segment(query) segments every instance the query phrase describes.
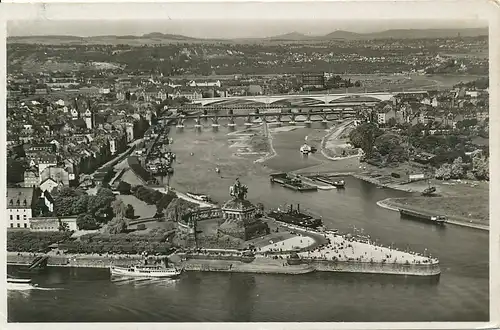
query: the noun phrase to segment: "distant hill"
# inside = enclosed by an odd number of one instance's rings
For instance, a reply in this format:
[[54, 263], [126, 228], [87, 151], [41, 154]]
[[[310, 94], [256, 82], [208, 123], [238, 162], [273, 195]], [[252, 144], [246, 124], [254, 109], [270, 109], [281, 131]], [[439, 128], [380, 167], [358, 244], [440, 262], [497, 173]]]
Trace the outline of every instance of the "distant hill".
[[365, 36], [364, 35], [357, 33], [347, 31], [339, 30], [328, 34], [319, 38], [323, 40], [338, 39], [347, 39], [352, 40], [361, 39]]
[[[291, 32], [293, 33], [289, 33], [281, 35], [264, 38], [266, 40], [273, 40], [277, 41], [282, 40], [289, 40], [298, 41], [315, 39], [317, 37], [312, 36], [308, 36], [304, 34], [297, 32]], [[254, 38], [257, 39], [263, 39], [261, 38]]]
[[488, 28], [476, 28], [474, 29], [396, 29], [384, 31], [376, 33], [367, 34], [363, 35], [371, 39], [402, 39], [407, 38], [411, 39], [430, 38], [443, 38], [456, 37], [460, 35], [462, 37], [467, 37], [488, 36]]
[[477, 28], [475, 29], [396, 29], [372, 33], [358, 33], [340, 30], [321, 36], [311, 36], [296, 32], [264, 38], [210, 39], [195, 38], [176, 34], [167, 34], [155, 32], [146, 34], [139, 36], [128, 35], [124, 36], [114, 36], [112, 35], [85, 37], [57, 35], [37, 36], [18, 36], [8, 37], [7, 43], [29, 43], [52, 44], [141, 44], [164, 43], [185, 43], [222, 42], [269, 42], [292, 41], [296, 42], [307, 41], [349, 40], [400, 39], [444, 38], [461, 36], [466, 37], [488, 36], [488, 28]]
[[142, 38], [149, 38], [160, 39], [179, 40], [195, 40], [198, 38], [194, 38], [181, 35], [171, 34], [166, 34], [155, 32], [151, 33], [142, 35]]

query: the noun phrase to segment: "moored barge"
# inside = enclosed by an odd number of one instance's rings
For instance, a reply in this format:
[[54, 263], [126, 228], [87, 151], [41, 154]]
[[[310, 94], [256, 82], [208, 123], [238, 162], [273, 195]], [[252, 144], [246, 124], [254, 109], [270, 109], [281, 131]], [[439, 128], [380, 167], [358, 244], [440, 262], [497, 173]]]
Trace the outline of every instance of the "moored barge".
[[317, 186], [314, 186], [306, 184], [301, 180], [295, 177], [290, 176], [286, 173], [278, 173], [280, 174], [275, 174], [271, 175], [270, 179], [271, 183], [278, 183], [282, 185], [282, 186], [293, 190], [302, 192], [307, 191], [317, 191]]
[[289, 210], [285, 211], [281, 211], [280, 209], [269, 212], [267, 216], [277, 221], [302, 227], [315, 229], [323, 225], [322, 220], [300, 211], [300, 205], [298, 205], [296, 210], [293, 209], [293, 205], [290, 205]]
[[400, 209], [400, 215], [403, 217], [409, 218], [422, 221], [433, 223], [441, 225], [445, 224], [447, 221], [447, 217], [443, 215], [431, 215], [418, 212], [404, 209]]

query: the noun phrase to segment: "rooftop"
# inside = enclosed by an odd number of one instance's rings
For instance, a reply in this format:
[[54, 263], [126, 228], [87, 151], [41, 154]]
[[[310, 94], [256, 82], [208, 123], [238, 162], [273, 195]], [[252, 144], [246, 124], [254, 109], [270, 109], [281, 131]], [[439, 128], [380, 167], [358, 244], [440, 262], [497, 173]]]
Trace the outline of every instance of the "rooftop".
[[34, 193], [34, 188], [7, 188], [7, 208], [31, 208], [32, 204], [32, 201]]

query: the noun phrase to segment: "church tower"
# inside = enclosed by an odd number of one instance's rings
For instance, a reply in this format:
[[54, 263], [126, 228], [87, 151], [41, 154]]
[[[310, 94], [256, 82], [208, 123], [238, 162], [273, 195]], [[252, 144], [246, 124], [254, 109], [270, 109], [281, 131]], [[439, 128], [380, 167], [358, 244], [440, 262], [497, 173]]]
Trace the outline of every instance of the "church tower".
[[85, 122], [86, 125], [89, 130], [93, 129], [94, 120], [93, 111], [91, 108], [90, 103], [90, 101], [88, 101], [87, 104], [87, 109], [84, 114], [84, 118]]

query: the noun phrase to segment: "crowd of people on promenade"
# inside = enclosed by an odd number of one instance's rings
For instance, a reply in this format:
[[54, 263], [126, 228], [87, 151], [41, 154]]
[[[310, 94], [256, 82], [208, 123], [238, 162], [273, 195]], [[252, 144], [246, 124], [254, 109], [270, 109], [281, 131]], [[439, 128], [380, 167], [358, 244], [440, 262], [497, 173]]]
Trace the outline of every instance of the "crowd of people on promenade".
[[349, 261], [364, 263], [380, 263], [403, 264], [433, 264], [438, 262], [437, 259], [423, 256], [417, 253], [401, 251], [397, 249], [374, 244], [370, 242], [362, 242], [358, 241], [350, 235], [340, 236], [342, 235], [333, 235], [325, 234], [326, 243], [319, 246], [312, 250], [300, 254], [304, 257], [316, 260]]

